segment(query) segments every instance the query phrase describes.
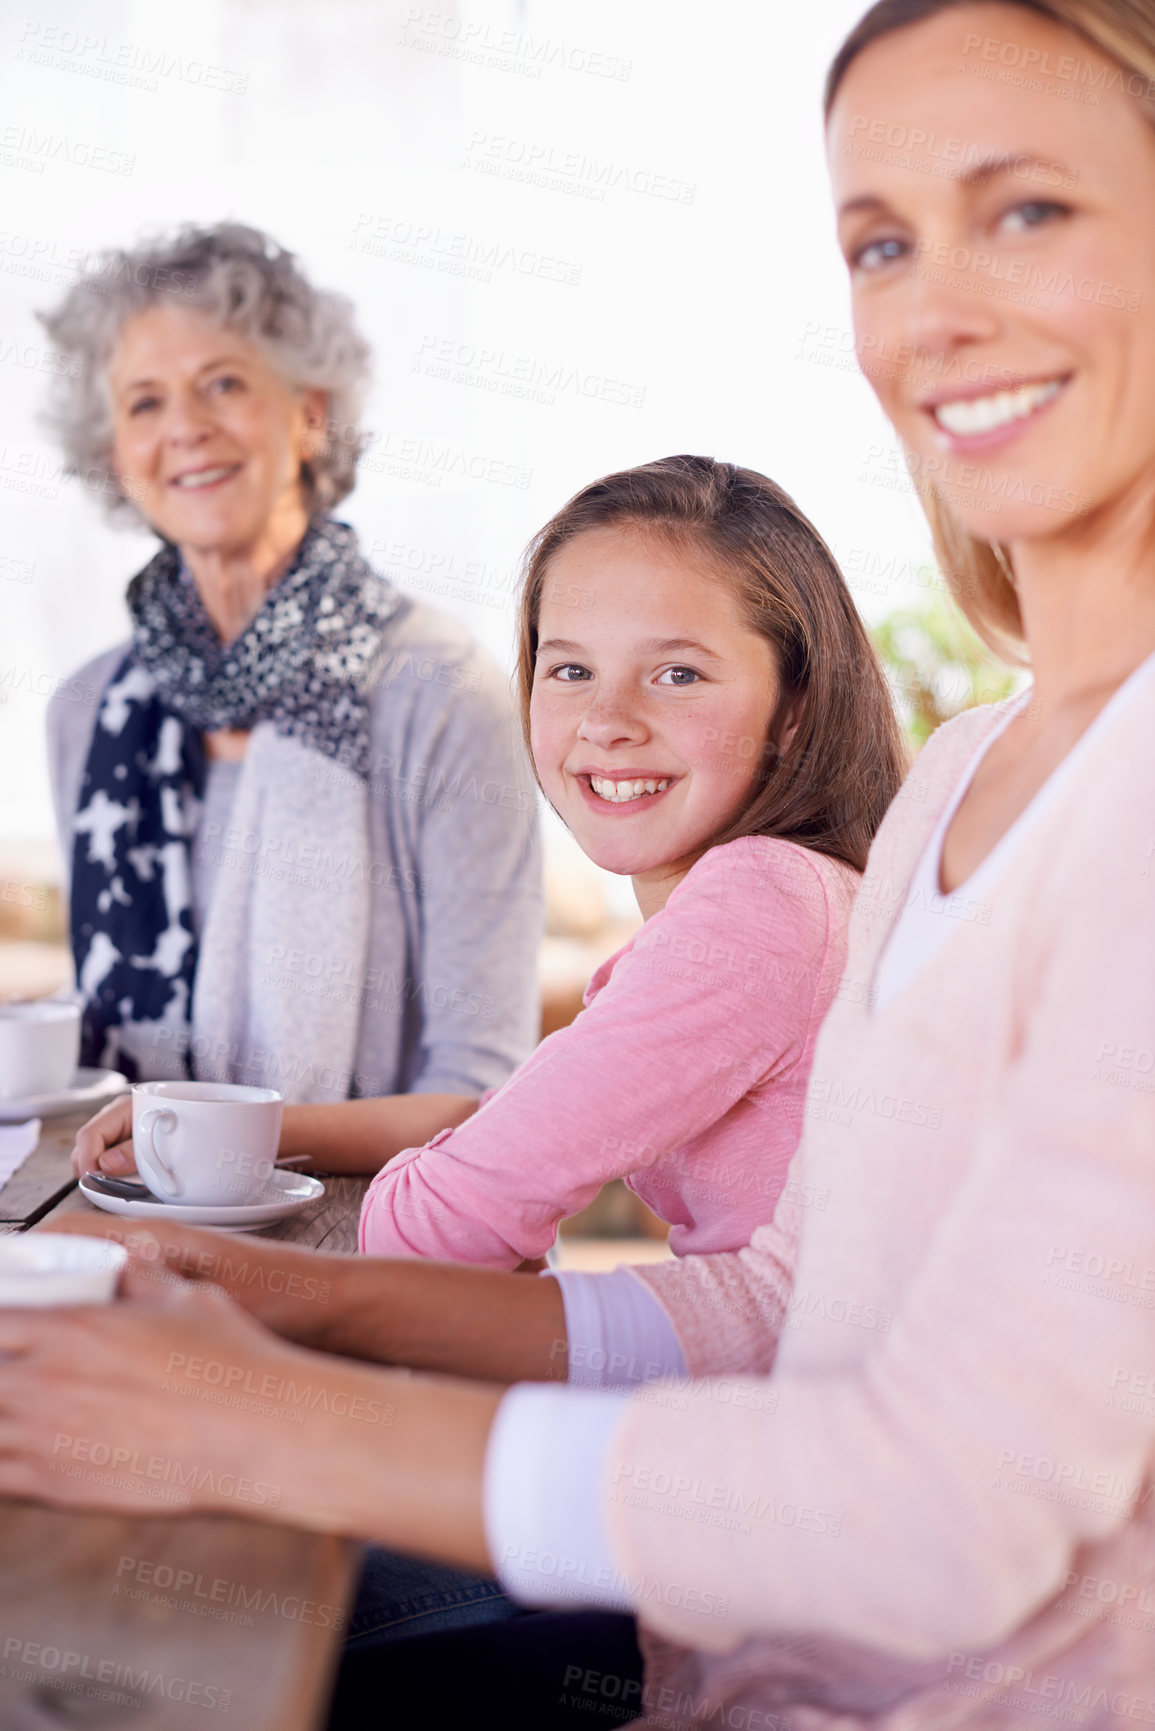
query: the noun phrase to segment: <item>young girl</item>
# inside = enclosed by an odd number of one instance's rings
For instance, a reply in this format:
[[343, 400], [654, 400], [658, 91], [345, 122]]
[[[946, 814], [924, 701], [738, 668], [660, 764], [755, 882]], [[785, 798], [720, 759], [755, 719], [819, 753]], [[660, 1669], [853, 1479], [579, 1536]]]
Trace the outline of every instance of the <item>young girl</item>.
[[884, 676], [831, 555], [790, 498], [760, 474], [685, 455], [608, 477], [579, 492], [538, 535], [529, 552], [519, 620], [518, 678], [523, 726], [543, 792], [589, 856], [606, 869], [630, 876], [646, 925], [594, 975], [577, 1022], [550, 1037], [466, 1122], [441, 1115], [441, 1098], [290, 1109], [285, 1118], [295, 1142], [296, 1114], [321, 1126], [330, 1167], [355, 1166], [359, 1152], [340, 1158], [341, 1126], [427, 1110], [432, 1141], [397, 1154], [376, 1176], [362, 1211], [361, 1249], [378, 1254], [421, 1255], [511, 1269], [552, 1246], [559, 1221], [583, 1208], [608, 1180], [622, 1176], [672, 1230], [674, 1252], [738, 1249], [773, 1212], [801, 1127], [814, 1039], [841, 975], [848, 913], [871, 837], [902, 776], [903, 753]]
[[362, 1212], [361, 1249], [378, 1254], [420, 1254], [506, 1268], [548, 1250], [561, 1220], [586, 1205], [608, 1179], [621, 1176], [670, 1225], [675, 1253], [739, 1248], [772, 1212], [800, 1131], [814, 1039], [841, 975], [848, 913], [870, 838], [901, 777], [901, 753], [884, 678], [832, 557], [780, 488], [756, 473], [696, 457], [675, 457], [606, 478], [579, 492], [538, 535], [529, 552], [519, 615], [518, 682], [523, 726], [543, 793], [592, 860], [631, 879], [645, 926], [594, 974], [576, 1023], [552, 1036], [466, 1123], [391, 1161], [375, 1178]]

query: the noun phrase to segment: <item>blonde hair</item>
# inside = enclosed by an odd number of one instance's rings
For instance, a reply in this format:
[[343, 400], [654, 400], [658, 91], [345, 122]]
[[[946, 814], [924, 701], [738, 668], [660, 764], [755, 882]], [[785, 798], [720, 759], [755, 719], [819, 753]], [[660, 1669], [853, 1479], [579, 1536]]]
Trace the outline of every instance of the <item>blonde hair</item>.
[[[933, 535], [936, 553], [950, 590], [975, 631], [1004, 660], [1022, 663], [1024, 628], [1009, 557], [1000, 545], [975, 538], [963, 528], [932, 481], [915, 475], [915, 483]], [[1148, 119], [1155, 125], [1155, 7], [1150, 0], [992, 0], [997, 4], [1032, 12], [1078, 33], [1120, 69], [1123, 89], [1136, 98]], [[878, 0], [851, 31], [829, 67], [823, 104], [827, 119], [841, 84], [853, 63], [866, 48], [881, 38], [976, 0]]]

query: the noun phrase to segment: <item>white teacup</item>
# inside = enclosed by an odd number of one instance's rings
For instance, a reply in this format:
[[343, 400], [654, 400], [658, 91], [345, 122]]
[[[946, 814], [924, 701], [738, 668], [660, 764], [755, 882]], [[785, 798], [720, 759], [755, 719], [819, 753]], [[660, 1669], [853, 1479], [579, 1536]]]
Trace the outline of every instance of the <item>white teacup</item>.
[[26, 1003], [0, 1004], [0, 1097], [24, 1096], [59, 1092], [71, 1086], [78, 1062], [80, 1041], [80, 1009], [77, 1004], [59, 1000], [40, 1000]]
[[133, 1141], [137, 1168], [147, 1187], [161, 1200], [201, 1206], [240, 1205], [263, 1192], [275, 1165], [281, 1130], [283, 1095], [269, 1088], [222, 1083], [161, 1081], [137, 1084], [132, 1089]]
[[0, 1305], [34, 1307], [110, 1303], [127, 1253], [125, 1246], [107, 1239], [62, 1233], [34, 1232], [0, 1238]]

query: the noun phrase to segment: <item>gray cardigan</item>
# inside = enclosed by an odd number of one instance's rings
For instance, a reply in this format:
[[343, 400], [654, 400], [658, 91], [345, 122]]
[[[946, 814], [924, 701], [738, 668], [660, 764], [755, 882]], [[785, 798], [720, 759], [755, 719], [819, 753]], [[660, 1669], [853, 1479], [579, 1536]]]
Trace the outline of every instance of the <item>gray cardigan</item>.
[[[537, 960], [542, 921], [541, 866], [534, 785], [511, 711], [508, 684], [496, 666], [456, 622], [407, 597], [389, 623], [371, 701], [369, 798], [371, 909], [366, 954], [344, 959], [335, 986], [357, 994], [360, 1003], [353, 1091], [366, 1096], [403, 1092], [479, 1093], [502, 1082], [535, 1045], [539, 1027]], [[73, 822], [99, 702], [128, 645], [124, 642], [81, 667], [49, 703], [47, 726], [53, 794], [66, 872], [71, 863]], [[230, 847], [226, 815], [237, 777], [216, 764], [192, 850], [194, 908], [204, 911], [218, 873], [245, 864]], [[317, 964], [304, 930], [300, 949], [282, 958], [283, 990], [306, 991]]]

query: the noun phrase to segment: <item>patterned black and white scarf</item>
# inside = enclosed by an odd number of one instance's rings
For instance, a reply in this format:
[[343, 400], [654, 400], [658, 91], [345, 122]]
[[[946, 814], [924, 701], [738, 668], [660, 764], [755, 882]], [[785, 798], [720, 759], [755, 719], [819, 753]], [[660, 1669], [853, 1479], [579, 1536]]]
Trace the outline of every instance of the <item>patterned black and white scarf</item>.
[[127, 595], [134, 624], [133, 644], [102, 696], [75, 815], [71, 884], [71, 929], [78, 987], [84, 999], [81, 1063], [116, 1067], [138, 1080], [133, 1031], [142, 1024], [164, 1032], [177, 1075], [190, 1072], [185, 1058], [198, 957], [191, 912], [190, 848], [200, 812], [206, 774], [201, 730], [252, 729], [261, 723], [330, 759], [363, 781], [369, 769], [369, 691], [386, 624], [401, 598], [362, 558], [351, 527], [322, 515], [310, 524], [292, 568], [267, 596], [249, 627], [229, 645], [222, 645], [176, 548], [167, 544], [132, 581]]

